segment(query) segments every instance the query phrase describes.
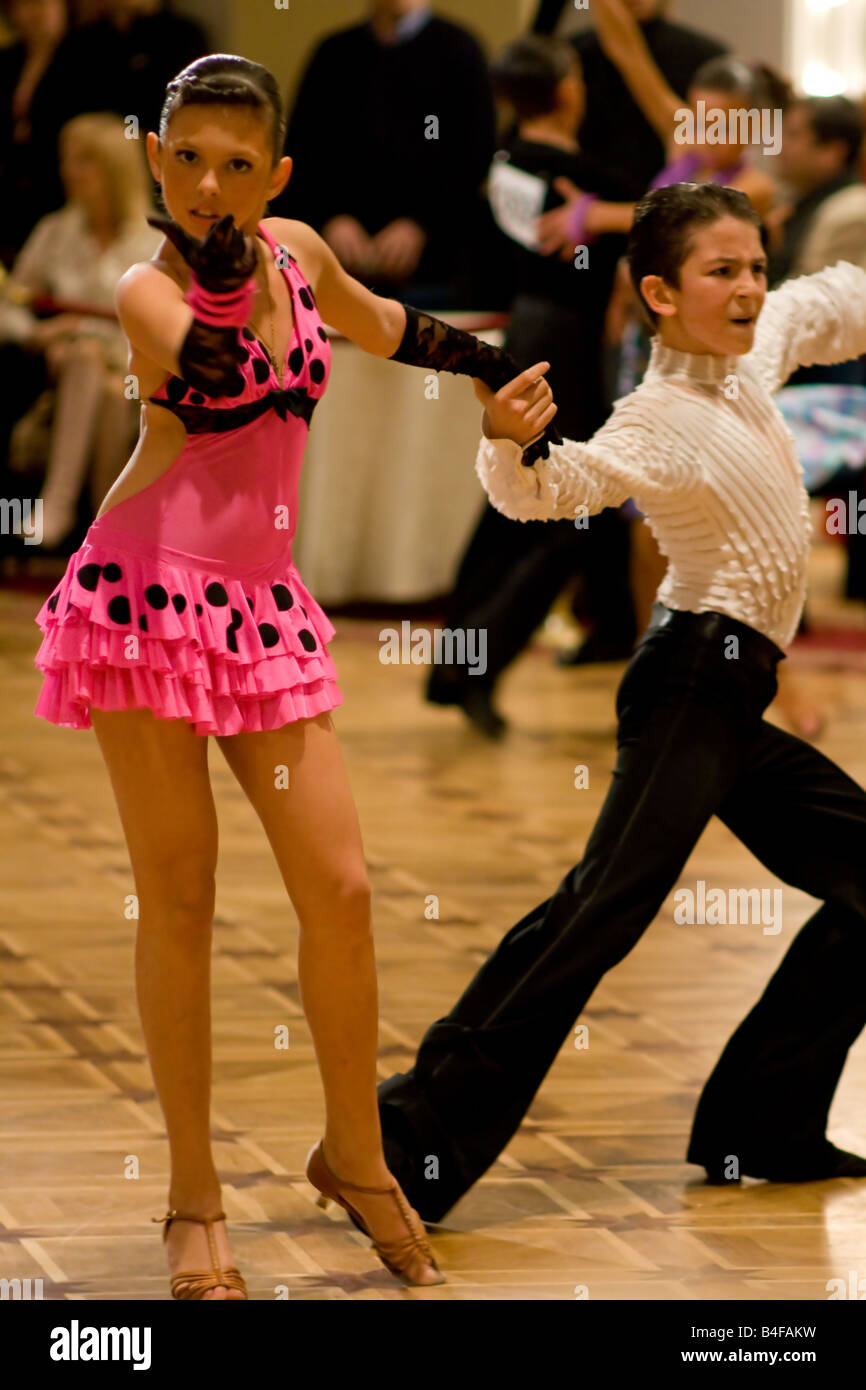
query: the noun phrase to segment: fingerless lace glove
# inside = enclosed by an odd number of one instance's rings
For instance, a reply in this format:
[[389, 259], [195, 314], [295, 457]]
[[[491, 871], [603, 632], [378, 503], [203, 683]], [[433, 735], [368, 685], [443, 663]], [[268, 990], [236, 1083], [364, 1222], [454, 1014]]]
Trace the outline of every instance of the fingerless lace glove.
[[185, 298], [195, 315], [179, 351], [178, 358], [182, 380], [208, 396], [236, 396], [244, 390], [244, 380], [238, 366], [247, 356], [237, 331], [247, 322], [255, 290], [252, 277], [257, 261], [256, 244], [235, 226], [231, 214], [227, 215], [211, 226], [203, 240], [192, 238], [171, 218], [159, 215], [146, 218], [148, 223], [168, 237], [178, 249], [190, 268], [190, 285]]
[[[389, 360], [479, 378], [495, 392], [520, 373], [521, 368], [508, 352], [484, 343], [472, 334], [456, 328], [409, 305], [405, 305], [406, 325], [400, 344]], [[552, 422], [540, 437], [530, 444], [524, 452], [522, 462], [530, 467], [537, 458], [548, 456], [548, 442], [562, 443], [561, 437]]]

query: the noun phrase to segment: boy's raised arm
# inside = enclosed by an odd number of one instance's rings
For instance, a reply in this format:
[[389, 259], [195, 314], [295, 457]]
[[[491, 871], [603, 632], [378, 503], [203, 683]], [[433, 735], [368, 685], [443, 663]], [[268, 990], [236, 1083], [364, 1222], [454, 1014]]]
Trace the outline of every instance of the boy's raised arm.
[[749, 356], [770, 391], [778, 389], [798, 367], [847, 361], [866, 353], [866, 271], [847, 262], [841, 261], [812, 275], [800, 276], [786, 282], [768, 295], [757, 324], [754, 345]]

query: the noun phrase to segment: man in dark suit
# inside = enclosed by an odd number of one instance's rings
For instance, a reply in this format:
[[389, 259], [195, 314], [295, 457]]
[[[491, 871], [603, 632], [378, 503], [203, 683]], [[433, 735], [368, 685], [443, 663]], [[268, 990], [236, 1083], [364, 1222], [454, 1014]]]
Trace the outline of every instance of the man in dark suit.
[[484, 51], [468, 29], [437, 16], [425, 0], [370, 0], [368, 21], [325, 36], [311, 56], [289, 115], [284, 152], [294, 160], [293, 176], [284, 193], [271, 204], [272, 214], [306, 220], [325, 238], [347, 271], [374, 290], [431, 310], [472, 305], [472, 268], [477, 265], [484, 210], [480, 189], [495, 147], [495, 113]]

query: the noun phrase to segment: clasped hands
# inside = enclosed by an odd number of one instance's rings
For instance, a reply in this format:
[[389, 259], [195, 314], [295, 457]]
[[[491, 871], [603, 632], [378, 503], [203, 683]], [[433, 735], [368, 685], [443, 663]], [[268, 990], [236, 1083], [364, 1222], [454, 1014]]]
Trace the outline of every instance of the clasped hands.
[[544, 379], [551, 363], [544, 361], [532, 365], [495, 392], [479, 378], [472, 378], [476, 395], [485, 407], [482, 425], [484, 435], [489, 438], [509, 438], [523, 449], [539, 437], [557, 412], [549, 383]]
[[321, 233], [343, 266], [351, 274], [402, 280], [412, 276], [418, 265], [427, 240], [427, 232], [407, 216], [395, 219], [371, 237], [357, 219], [349, 215], [339, 215], [327, 221]]

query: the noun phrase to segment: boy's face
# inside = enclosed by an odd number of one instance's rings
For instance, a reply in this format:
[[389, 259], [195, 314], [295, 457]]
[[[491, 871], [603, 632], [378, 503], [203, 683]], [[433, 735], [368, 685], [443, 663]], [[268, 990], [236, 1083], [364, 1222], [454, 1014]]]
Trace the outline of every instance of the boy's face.
[[742, 355], [750, 351], [754, 342], [755, 328], [767, 293], [766, 258], [758, 229], [752, 223], [727, 215], [714, 223], [698, 228], [691, 236], [686, 258], [681, 266], [679, 288], [669, 286], [657, 276], [644, 277], [644, 291], [653, 308], [660, 314], [658, 330], [665, 345], [687, 352], [721, 355]]

